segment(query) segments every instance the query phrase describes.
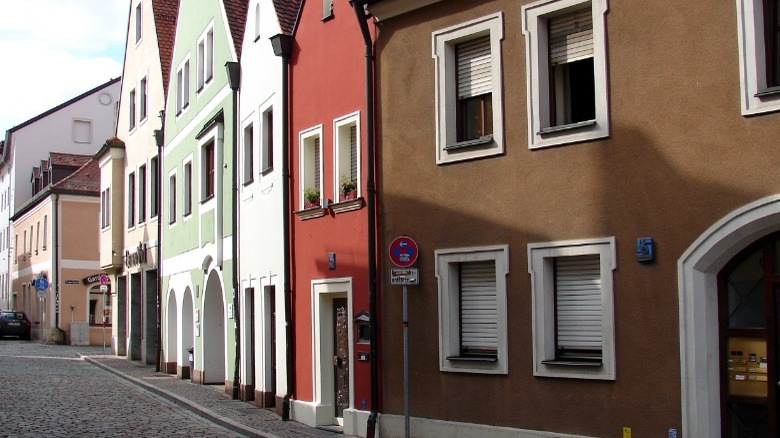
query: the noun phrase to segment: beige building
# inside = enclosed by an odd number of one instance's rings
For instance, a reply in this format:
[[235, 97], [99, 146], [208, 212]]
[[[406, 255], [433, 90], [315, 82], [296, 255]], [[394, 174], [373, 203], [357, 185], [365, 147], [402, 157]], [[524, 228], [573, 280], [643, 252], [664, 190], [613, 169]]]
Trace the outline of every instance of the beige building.
[[33, 185], [33, 198], [21, 207], [11, 219], [17, 232], [14, 234], [12, 273], [13, 308], [26, 312], [33, 325], [32, 338], [45, 340], [53, 329], [60, 328], [65, 332], [65, 342], [73, 344], [101, 345], [111, 326], [109, 291], [101, 292], [98, 260], [99, 170], [97, 163], [88, 156], [69, 154], [51, 153], [48, 160], [33, 169], [31, 181]]

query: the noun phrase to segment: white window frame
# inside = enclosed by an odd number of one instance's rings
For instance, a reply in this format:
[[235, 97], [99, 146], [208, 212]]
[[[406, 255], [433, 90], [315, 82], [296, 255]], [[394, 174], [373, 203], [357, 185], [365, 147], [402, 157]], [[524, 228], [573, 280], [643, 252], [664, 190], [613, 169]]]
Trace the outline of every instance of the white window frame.
[[139, 0], [135, 6], [134, 11], [135, 17], [134, 15], [135, 21], [135, 43], [137, 47], [141, 43], [143, 34], [143, 13], [142, 0]]
[[[101, 230], [105, 231], [106, 230], [110, 229], [111, 223], [111, 197], [110, 199], [111, 187], [106, 187], [101, 193]], [[45, 242], [46, 235], [45, 231], [46, 227], [46, 220], [44, 217], [44, 242], [43, 249], [45, 250], [46, 247]]]
[[[533, 323], [533, 376], [607, 380], [615, 380], [616, 373], [613, 272], [616, 268], [616, 246], [614, 237], [538, 243], [528, 244], [528, 271], [531, 277]], [[601, 364], [589, 366], [552, 363], [556, 360], [555, 299], [555, 285], [554, 262], [556, 258], [583, 255], [599, 255], [602, 287], [602, 299], [601, 306], [603, 343]]]
[[[87, 144], [92, 142], [93, 134], [92, 123], [92, 119], [76, 118], [72, 118], [72, 140], [74, 143]], [[80, 130], [76, 127], [81, 123], [85, 124], [83, 125], [89, 129], [85, 138], [80, 137], [79, 132]], [[43, 187], [47, 186], [49, 182], [44, 179], [43, 181]], [[44, 172], [44, 169], [41, 170]]]
[[341, 191], [342, 175], [351, 175], [351, 168], [342, 169], [342, 159], [341, 155], [346, 147], [347, 161], [349, 161], [350, 138], [349, 131], [350, 127], [354, 125], [356, 129], [356, 139], [357, 173], [356, 177], [357, 185], [356, 195], [360, 198], [361, 178], [361, 138], [360, 111], [346, 115], [334, 120], [333, 124], [334, 164], [334, 202], [340, 202]]
[[[42, 250], [45, 251], [47, 250], [48, 227], [48, 215], [44, 215], [43, 238]], [[110, 218], [109, 221], [110, 223]]]
[[[533, 149], [585, 141], [608, 137], [610, 130], [609, 122], [606, 31], [605, 15], [608, 9], [608, 0], [541, 0], [522, 7], [522, 27], [526, 42], [527, 100], [529, 148]], [[589, 4], [592, 12], [595, 107], [595, 120], [590, 122], [582, 122], [550, 127], [549, 72], [547, 21], [550, 17], [586, 7]]]
[[259, 140], [258, 142], [260, 150], [260, 173], [267, 174], [273, 170], [274, 144], [274, 140], [273, 135], [275, 131], [274, 127], [273, 106], [270, 104], [265, 107], [261, 107], [260, 112], [260, 119]]
[[[506, 297], [507, 287], [506, 278], [509, 273], [509, 245], [493, 245], [477, 247], [446, 249], [435, 250], [435, 273], [438, 284], [439, 338], [439, 361], [440, 371], [491, 374], [508, 374], [508, 361], [507, 304]], [[491, 260], [495, 261], [498, 341], [498, 348], [495, 360], [466, 360], [450, 359], [460, 354], [459, 318], [460, 312], [460, 293], [457, 278], [457, 265], [463, 262], [473, 262]]]
[[136, 176], [137, 174], [135, 170], [127, 174], [127, 185], [128, 189], [127, 196], [127, 229], [133, 229], [136, 225], [136, 212], [137, 192], [136, 183], [137, 179]]
[[[167, 196], [167, 212], [169, 228], [175, 226], [177, 222], [178, 211], [177, 200], [178, 183], [177, 176], [177, 171], [175, 167], [168, 174], [168, 188], [165, 192]], [[172, 188], [172, 182], [176, 186]]]
[[243, 185], [250, 185], [254, 180], [255, 159], [256, 155], [255, 149], [258, 142], [256, 140], [258, 136], [256, 123], [254, 123], [255, 114], [253, 113], [244, 123], [242, 127], [241, 136], [242, 151], [241, 155], [242, 173], [242, 180]]
[[192, 155], [190, 155], [183, 161], [183, 172], [182, 191], [183, 195], [182, 206], [182, 215], [185, 221], [192, 216], [194, 201], [193, 190], [194, 186], [193, 163]]
[[158, 155], [151, 157], [149, 163], [149, 193], [150, 203], [149, 207], [150, 215], [149, 214], [150, 220], [158, 218], [160, 206], [157, 205], [159, 193], [159, 166], [160, 164]]
[[137, 93], [135, 88], [130, 90], [128, 97], [128, 111], [129, 123], [128, 128], [129, 132], [133, 132], [136, 128], [137, 124], [136, 111], [136, 97]]
[[[146, 201], [148, 194], [147, 177], [148, 179], [148, 168], [145, 163], [140, 164], [138, 168], [136, 177], [138, 186], [136, 195], [137, 199], [137, 208], [136, 221], [138, 225], [145, 223], [147, 219], [147, 214], [148, 210]], [[143, 168], [143, 176], [141, 171]]]
[[140, 93], [138, 97], [138, 125], [140, 125], [147, 120], [148, 116], [148, 76], [145, 76], [140, 80], [138, 89]]
[[[432, 55], [435, 61], [436, 163], [441, 164], [504, 154], [501, 58], [501, 42], [503, 38], [503, 14], [500, 12], [437, 31], [432, 34]], [[493, 133], [489, 139], [458, 142], [457, 111], [456, 45], [486, 35], [490, 35], [492, 84], [492, 104], [493, 112], [492, 129]]]
[[300, 210], [305, 208], [304, 192], [309, 182], [309, 177], [307, 174], [314, 163], [308, 163], [314, 159], [309, 159], [306, 153], [307, 146], [316, 138], [319, 138], [319, 149], [320, 163], [319, 165], [320, 179], [318, 187], [320, 195], [320, 199], [321, 205], [324, 198], [323, 187], [324, 189], [323, 158], [323, 128], [321, 124], [299, 133], [299, 175], [300, 184], [299, 188], [300, 206]]
[[212, 20], [197, 40], [196, 65], [196, 73], [197, 95], [199, 95], [213, 82], [214, 70], [214, 23]]
[[766, 63], [764, 33], [763, 0], [736, 0], [739, 56], [741, 112], [744, 116], [780, 110], [780, 93], [775, 93], [755, 96], [767, 89], [766, 84]]
[[188, 54], [177, 68], [176, 85], [176, 93], [174, 97], [176, 100], [176, 118], [180, 117], [189, 108], [190, 100], [190, 56]]
[[260, 5], [258, 2], [255, 6], [255, 11], [254, 16], [255, 20], [254, 25], [254, 42], [256, 42], [260, 39], [261, 35], [261, 12]]

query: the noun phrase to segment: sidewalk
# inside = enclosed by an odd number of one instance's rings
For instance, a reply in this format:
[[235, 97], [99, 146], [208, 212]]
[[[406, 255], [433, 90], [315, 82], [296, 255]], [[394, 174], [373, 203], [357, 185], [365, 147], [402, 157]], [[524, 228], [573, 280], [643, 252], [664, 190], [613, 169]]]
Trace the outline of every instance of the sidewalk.
[[133, 384], [164, 398], [232, 431], [246, 436], [275, 438], [292, 437], [349, 437], [332, 431], [308, 427], [293, 421], [283, 421], [273, 410], [259, 408], [250, 403], [232, 399], [229, 395], [224, 393], [224, 386], [198, 385], [171, 375], [155, 371], [155, 367], [109, 354], [104, 354], [102, 348], [87, 347], [81, 356], [84, 360], [118, 376]]

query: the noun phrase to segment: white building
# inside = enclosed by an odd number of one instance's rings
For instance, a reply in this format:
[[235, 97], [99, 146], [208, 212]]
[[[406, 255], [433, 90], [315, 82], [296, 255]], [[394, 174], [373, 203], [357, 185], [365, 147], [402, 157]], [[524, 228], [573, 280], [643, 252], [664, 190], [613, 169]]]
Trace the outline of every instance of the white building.
[[0, 162], [0, 255], [0, 308], [15, 308], [9, 279], [12, 226], [10, 219], [19, 207], [32, 198], [31, 170], [49, 157], [50, 152], [81, 154], [94, 154], [108, 138], [114, 136], [116, 129], [116, 112], [119, 95], [120, 79], [114, 78], [39, 115], [7, 130]]

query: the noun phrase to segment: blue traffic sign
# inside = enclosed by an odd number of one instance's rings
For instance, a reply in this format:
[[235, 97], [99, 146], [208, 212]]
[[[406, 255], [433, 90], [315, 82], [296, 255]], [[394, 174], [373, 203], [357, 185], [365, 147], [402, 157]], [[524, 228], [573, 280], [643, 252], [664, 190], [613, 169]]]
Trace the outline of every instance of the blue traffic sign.
[[44, 277], [39, 277], [35, 280], [34, 284], [35, 288], [40, 291], [46, 290], [48, 288], [49, 284], [48, 280]]
[[399, 236], [392, 241], [389, 250], [389, 255], [391, 260], [397, 267], [402, 268], [410, 267], [416, 262], [418, 254], [418, 248], [416, 242], [411, 238], [407, 236]]

